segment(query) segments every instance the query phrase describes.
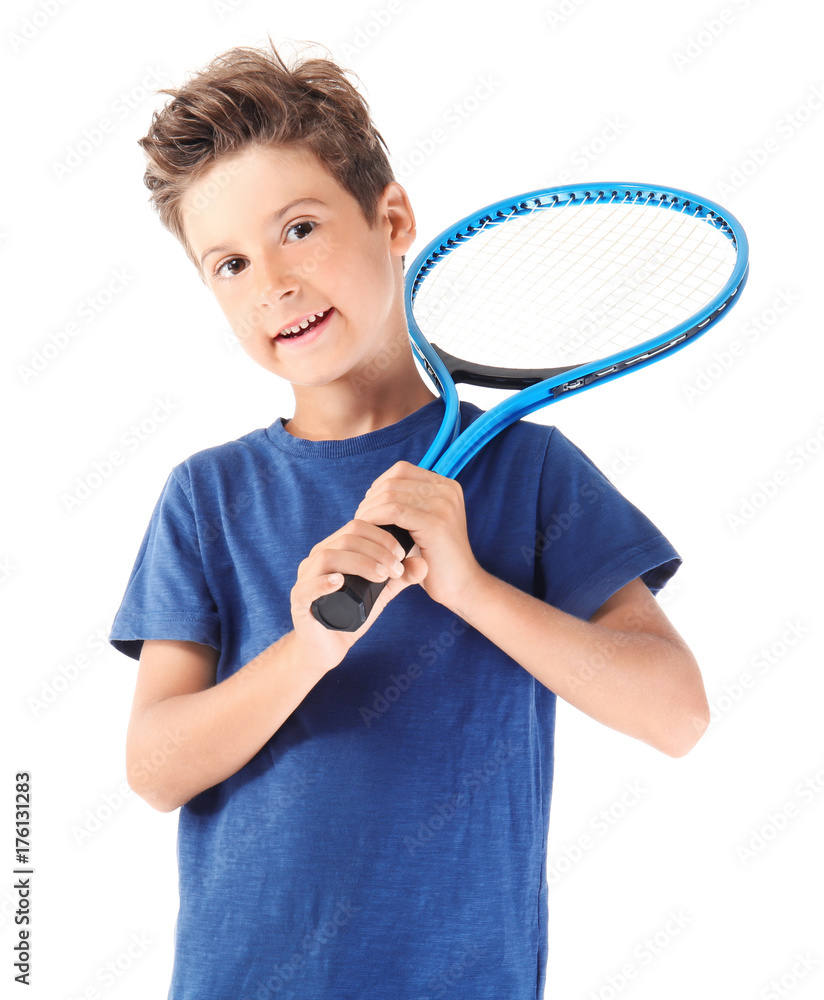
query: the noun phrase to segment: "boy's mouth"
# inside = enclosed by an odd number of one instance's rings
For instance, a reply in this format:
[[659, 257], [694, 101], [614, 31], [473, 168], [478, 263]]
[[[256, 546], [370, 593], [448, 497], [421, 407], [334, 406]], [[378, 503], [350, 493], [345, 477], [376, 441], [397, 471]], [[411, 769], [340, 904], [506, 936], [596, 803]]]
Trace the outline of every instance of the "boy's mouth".
[[275, 337], [276, 340], [286, 340], [297, 339], [303, 336], [308, 332], [312, 330], [328, 317], [332, 310], [332, 307], [323, 311], [308, 315], [297, 323], [282, 329]]

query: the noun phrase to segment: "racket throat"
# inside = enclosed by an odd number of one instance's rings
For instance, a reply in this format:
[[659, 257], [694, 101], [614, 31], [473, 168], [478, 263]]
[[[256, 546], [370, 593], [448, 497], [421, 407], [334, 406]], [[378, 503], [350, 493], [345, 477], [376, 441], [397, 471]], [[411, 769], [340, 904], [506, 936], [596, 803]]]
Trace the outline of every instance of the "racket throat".
[[498, 389], [522, 389], [563, 374], [578, 366], [574, 365], [556, 368], [532, 369], [498, 368], [462, 360], [451, 355], [433, 343], [432, 347], [441, 359], [455, 383], [462, 383]]

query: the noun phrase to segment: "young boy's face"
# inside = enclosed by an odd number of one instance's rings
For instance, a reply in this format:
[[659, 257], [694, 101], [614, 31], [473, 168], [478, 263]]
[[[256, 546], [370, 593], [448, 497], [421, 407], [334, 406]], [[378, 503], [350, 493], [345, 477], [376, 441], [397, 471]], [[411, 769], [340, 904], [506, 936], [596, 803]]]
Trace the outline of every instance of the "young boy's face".
[[[399, 259], [414, 241], [414, 217], [402, 187], [389, 184], [380, 202], [378, 223], [371, 229], [357, 201], [327, 172], [312, 152], [291, 148], [256, 147], [222, 159], [187, 190], [182, 203], [183, 225], [203, 275], [245, 351], [264, 368], [298, 385], [317, 386], [348, 378], [373, 361], [393, 340], [407, 339], [402, 297], [403, 277]], [[285, 338], [282, 331], [324, 312], [299, 337]]]

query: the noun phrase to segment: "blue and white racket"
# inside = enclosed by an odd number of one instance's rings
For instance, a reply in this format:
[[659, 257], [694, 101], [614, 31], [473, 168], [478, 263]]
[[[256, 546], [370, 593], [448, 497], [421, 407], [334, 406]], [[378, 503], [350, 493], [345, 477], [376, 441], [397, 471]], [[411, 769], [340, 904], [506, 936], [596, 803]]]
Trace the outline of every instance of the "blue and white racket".
[[[507, 426], [540, 408], [653, 363], [691, 343], [713, 325], [737, 301], [748, 276], [748, 242], [740, 223], [718, 204], [682, 190], [612, 182], [561, 186], [526, 193], [488, 206], [449, 227], [422, 250], [406, 272], [405, 303], [412, 347], [446, 404], [443, 423], [419, 466], [453, 479], [484, 445]], [[314, 617], [329, 629], [355, 631], [364, 624], [384, 583], [346, 574], [342, 588], [317, 599], [312, 606]], [[457, 382], [517, 391], [478, 418], [461, 434]], [[409, 553], [415, 542], [405, 529], [384, 525]]]

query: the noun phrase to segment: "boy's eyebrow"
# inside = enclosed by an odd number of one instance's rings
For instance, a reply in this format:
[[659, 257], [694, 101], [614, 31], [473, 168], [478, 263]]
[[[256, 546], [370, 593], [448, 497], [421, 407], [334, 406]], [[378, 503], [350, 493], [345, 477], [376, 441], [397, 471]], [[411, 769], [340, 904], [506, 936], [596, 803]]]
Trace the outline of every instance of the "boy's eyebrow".
[[[294, 207], [302, 203], [309, 203], [323, 206], [327, 205], [321, 200], [314, 197], [300, 197], [290, 202], [277, 211], [273, 213], [265, 220], [267, 224], [271, 224], [275, 223]], [[201, 267], [206, 258], [213, 253], [225, 251], [230, 248], [231, 243], [223, 243], [214, 246], [206, 250], [200, 258]]]

